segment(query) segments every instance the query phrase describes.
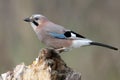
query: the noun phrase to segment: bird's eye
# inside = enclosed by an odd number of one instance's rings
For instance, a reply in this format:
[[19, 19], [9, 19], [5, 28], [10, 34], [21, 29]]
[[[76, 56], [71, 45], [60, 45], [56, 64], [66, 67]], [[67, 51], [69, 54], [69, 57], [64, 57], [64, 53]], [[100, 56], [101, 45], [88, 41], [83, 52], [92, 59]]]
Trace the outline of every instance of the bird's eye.
[[39, 20], [39, 18], [37, 17], [33, 18], [36, 20]]

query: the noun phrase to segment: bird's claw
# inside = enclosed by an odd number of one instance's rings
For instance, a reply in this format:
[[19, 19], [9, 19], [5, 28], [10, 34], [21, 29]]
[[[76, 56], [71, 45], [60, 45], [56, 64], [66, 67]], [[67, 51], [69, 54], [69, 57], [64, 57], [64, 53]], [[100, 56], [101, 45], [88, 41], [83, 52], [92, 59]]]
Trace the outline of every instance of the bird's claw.
[[66, 52], [70, 50], [69, 49], [65, 47], [61, 48], [54, 50], [58, 53]]

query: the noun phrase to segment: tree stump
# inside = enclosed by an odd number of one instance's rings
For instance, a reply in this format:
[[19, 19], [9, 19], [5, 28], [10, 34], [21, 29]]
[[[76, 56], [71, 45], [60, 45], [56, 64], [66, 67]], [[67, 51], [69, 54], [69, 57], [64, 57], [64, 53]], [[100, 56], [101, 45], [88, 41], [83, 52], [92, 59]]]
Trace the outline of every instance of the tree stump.
[[6, 72], [6, 73], [1, 74], [0, 79], [1, 80], [81, 80], [81, 74], [78, 72], [76, 72], [66, 65], [66, 64], [61, 58], [59, 54], [53, 49], [42, 49], [39, 54], [35, 61], [33, 61], [33, 63], [31, 65], [27, 66], [24, 65], [24, 63], [22, 63], [18, 65], [14, 68], [14, 70]]

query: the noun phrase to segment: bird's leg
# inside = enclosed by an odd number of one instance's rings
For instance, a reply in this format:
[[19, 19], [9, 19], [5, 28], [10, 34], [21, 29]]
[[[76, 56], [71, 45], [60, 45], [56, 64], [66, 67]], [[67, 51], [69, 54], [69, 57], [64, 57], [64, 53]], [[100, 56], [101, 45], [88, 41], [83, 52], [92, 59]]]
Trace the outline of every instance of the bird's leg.
[[65, 47], [61, 47], [63, 48], [59, 48], [55, 50], [57, 53], [60, 53], [69, 51], [69, 49]]

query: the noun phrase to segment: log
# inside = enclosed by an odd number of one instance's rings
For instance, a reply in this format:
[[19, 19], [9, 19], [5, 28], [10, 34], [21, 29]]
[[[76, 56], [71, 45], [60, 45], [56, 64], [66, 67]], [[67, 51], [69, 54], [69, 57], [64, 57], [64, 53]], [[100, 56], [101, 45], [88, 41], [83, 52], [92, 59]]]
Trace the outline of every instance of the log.
[[50, 49], [46, 48], [47, 49], [42, 49], [39, 54], [35, 61], [32, 61], [34, 62], [30, 65], [26, 66], [24, 65], [26, 64], [22, 63], [18, 65], [12, 70], [2, 74], [1, 73], [0, 80], [81, 80], [81, 73], [77, 72], [76, 72], [72, 69], [66, 65], [66, 63], [62, 60], [60, 56], [54, 49]]

